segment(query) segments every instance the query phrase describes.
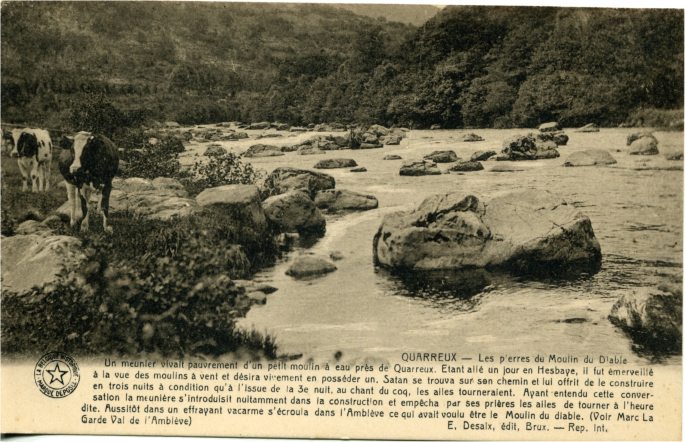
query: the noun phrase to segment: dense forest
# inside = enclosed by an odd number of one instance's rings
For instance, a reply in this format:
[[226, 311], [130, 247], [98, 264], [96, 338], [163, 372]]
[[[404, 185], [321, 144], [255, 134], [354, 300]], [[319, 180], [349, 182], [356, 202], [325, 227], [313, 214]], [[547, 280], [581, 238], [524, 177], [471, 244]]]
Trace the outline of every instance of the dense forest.
[[356, 14], [327, 4], [155, 2], [5, 2], [2, 6], [1, 30], [2, 118], [4, 123], [21, 123], [51, 127], [70, 127], [73, 108], [95, 94], [132, 117], [133, 123], [152, 119], [190, 124], [226, 121], [278, 121], [296, 125], [325, 122], [397, 125], [419, 128], [437, 124], [443, 127], [531, 127], [552, 119], [570, 127], [592, 122], [606, 126], [617, 125], [646, 110], [670, 110], [683, 108], [683, 10], [460, 6], [445, 7], [420, 27]]

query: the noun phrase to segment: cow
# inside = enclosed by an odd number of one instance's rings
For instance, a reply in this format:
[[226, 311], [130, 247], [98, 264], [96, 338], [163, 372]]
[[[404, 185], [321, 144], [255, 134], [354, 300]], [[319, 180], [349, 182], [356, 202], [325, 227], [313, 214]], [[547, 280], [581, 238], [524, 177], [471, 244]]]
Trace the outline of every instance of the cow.
[[14, 142], [11, 131], [9, 131], [2, 129], [2, 133], [0, 136], [2, 143], [2, 151], [8, 154], [9, 155], [14, 148]]
[[20, 171], [22, 175], [22, 191], [28, 191], [28, 179], [31, 178], [32, 184], [32, 192], [47, 191], [50, 189], [50, 178], [53, 148], [51, 138], [47, 130], [26, 128], [12, 130], [13, 148], [11, 152], [11, 157], [17, 157]]
[[113, 232], [112, 226], [108, 226], [109, 200], [112, 187], [112, 181], [118, 170], [119, 162], [118, 150], [114, 143], [105, 136], [88, 132], [79, 132], [73, 137], [73, 141], [64, 136], [60, 142], [63, 149], [59, 159], [59, 169], [67, 184], [67, 194], [71, 209], [71, 227], [76, 226], [81, 220], [81, 231], [87, 231], [89, 226], [89, 218], [88, 203], [92, 189], [99, 193], [98, 210], [103, 215], [103, 228], [108, 234]]

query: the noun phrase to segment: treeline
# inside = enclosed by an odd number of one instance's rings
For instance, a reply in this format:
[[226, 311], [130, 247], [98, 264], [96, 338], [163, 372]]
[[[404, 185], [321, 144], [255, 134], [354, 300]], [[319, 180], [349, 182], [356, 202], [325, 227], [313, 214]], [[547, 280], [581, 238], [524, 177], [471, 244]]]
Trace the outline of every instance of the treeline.
[[570, 127], [594, 122], [608, 127], [633, 120], [647, 109], [683, 109], [683, 10], [660, 10], [462, 6], [447, 7], [421, 27], [358, 16], [333, 6], [310, 4], [107, 2], [11, 2], [2, 5], [2, 121], [68, 126], [71, 109], [92, 93], [102, 94], [118, 107], [148, 119], [173, 120], [186, 124], [226, 121], [280, 121], [295, 125], [324, 122], [393, 124], [418, 128], [438, 124], [444, 127], [531, 127], [552, 119]]

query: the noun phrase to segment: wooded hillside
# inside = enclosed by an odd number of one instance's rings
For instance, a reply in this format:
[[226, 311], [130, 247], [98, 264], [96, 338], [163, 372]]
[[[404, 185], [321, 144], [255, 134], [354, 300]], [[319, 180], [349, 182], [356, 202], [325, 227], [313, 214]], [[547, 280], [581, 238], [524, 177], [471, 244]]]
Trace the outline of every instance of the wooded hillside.
[[281, 121], [296, 125], [324, 122], [397, 124], [422, 128], [430, 125], [494, 127], [531, 126], [554, 119], [566, 125], [597, 124], [616, 125], [643, 109], [682, 109], [683, 103], [683, 10], [664, 10], [459, 6], [445, 8], [421, 27], [361, 16], [326, 4], [153, 2], [11, 2], [2, 4], [2, 121], [68, 127], [72, 108], [89, 94], [101, 94], [118, 107], [146, 119], [173, 120], [186, 124], [225, 121]]

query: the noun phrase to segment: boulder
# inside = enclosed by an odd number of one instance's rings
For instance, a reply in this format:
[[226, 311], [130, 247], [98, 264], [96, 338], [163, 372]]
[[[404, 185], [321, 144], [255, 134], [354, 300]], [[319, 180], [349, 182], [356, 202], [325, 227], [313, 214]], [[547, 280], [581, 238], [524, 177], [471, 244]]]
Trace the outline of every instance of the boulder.
[[[566, 145], [569, 139], [569, 137], [563, 132], [548, 132], [542, 133], [535, 134], [534, 139], [538, 142], [544, 142], [551, 141], [558, 145]], [[534, 134], [528, 134], [528, 136], [533, 137]]]
[[432, 162], [426, 161], [412, 161], [414, 162], [409, 162], [402, 165], [399, 172], [400, 176], [415, 176], [436, 175], [440, 175], [441, 173], [436, 164]]
[[548, 122], [550, 123], [545, 123], [539, 126], [539, 130], [541, 133], [548, 132], [554, 132], [559, 131], [562, 129], [560, 125], [556, 122]]
[[375, 144], [379, 144], [379, 141], [377, 135], [368, 132], [362, 135], [362, 143]]
[[64, 275], [76, 269], [87, 259], [81, 248], [82, 242], [75, 237], [67, 236], [47, 236], [32, 234], [10, 236], [2, 238], [2, 259], [0, 263], [1, 268], [3, 297], [5, 292], [21, 294], [31, 290], [34, 286], [42, 287], [46, 284], [54, 282]]
[[306, 128], [300, 127], [292, 127], [288, 130], [291, 132], [306, 132], [307, 130]]
[[196, 198], [197, 204], [202, 208], [227, 217], [245, 222], [256, 231], [263, 231], [267, 226], [265, 214], [262, 205], [258, 188], [253, 185], [245, 185], [237, 184], [205, 189]]
[[470, 162], [477, 161], [484, 161], [488, 160], [490, 157], [497, 155], [496, 151], [492, 150], [487, 150], [489, 151], [478, 151], [474, 152], [470, 158]]
[[267, 196], [279, 195], [292, 190], [304, 190], [313, 198], [317, 191], [335, 188], [335, 179], [328, 174], [312, 171], [287, 167], [282, 167], [274, 170], [266, 179], [264, 185], [264, 190]]
[[206, 156], [221, 156], [227, 154], [227, 150], [221, 146], [219, 145], [211, 145], [209, 146], [208, 146], [203, 155]]
[[431, 125], [430, 130], [439, 130], [441, 129], [441, 125], [435, 124], [433, 125]]
[[478, 135], [473, 133], [470, 133], [466, 134], [460, 135], [461, 141], [466, 142], [471, 142], [484, 141], [484, 139]]
[[536, 159], [550, 159], [559, 157], [560, 155], [556, 148], [558, 146], [554, 142], [550, 141], [545, 142], [536, 143], [537, 152]]
[[527, 170], [526, 168], [519, 166], [518, 166], [511, 164], [497, 164], [490, 169], [490, 172], [518, 172]]
[[319, 161], [314, 167], [316, 169], [332, 169], [339, 168], [356, 167], [357, 163], [352, 159], [337, 158], [328, 159]]
[[259, 122], [257, 123], [253, 123], [246, 129], [253, 130], [262, 130], [269, 129], [272, 123], [268, 122]]
[[402, 138], [401, 136], [392, 134], [392, 135], [385, 136], [383, 141], [385, 145], [399, 145], [401, 142]]
[[670, 154], [666, 156], [666, 160], [674, 161], [678, 161], [678, 160], [682, 161], [683, 159], [683, 153], [673, 153], [675, 154]]
[[576, 132], [599, 132], [599, 127], [594, 123], [590, 123], [578, 129]]
[[483, 170], [484, 168], [480, 162], [476, 161], [459, 161], [448, 169], [451, 172], [466, 172]]
[[592, 166], [597, 165], [604, 165], [615, 164], [618, 162], [605, 150], [594, 150], [577, 151], [573, 153], [565, 160], [564, 165], [566, 167]]
[[629, 135], [627, 138], [627, 144], [625, 145], [629, 146], [635, 141], [642, 138], [647, 137], [654, 138], [651, 132], [637, 132], [639, 133], [634, 133]]
[[245, 139], [249, 138], [249, 135], [245, 132], [232, 132], [234, 133], [229, 133], [229, 134], [222, 137], [223, 142], [224, 141], [236, 141], [241, 139]]
[[337, 267], [331, 263], [323, 259], [312, 256], [301, 256], [296, 258], [290, 268], [286, 271], [286, 275], [298, 278], [303, 277], [320, 276], [337, 270]]
[[609, 316], [611, 322], [633, 335], [634, 340], [639, 343], [662, 348], [674, 348], [680, 351], [682, 339], [682, 288], [669, 285], [662, 285], [657, 288], [641, 288], [624, 294], [613, 306]]
[[276, 130], [281, 131], [286, 131], [290, 129], [290, 127], [288, 124], [282, 123], [276, 123], [275, 126]]
[[331, 211], [344, 210], [368, 210], [378, 208], [378, 200], [373, 196], [345, 190], [332, 189], [317, 192], [314, 199], [315, 205], [320, 209], [327, 209]]
[[388, 135], [390, 133], [389, 129], [380, 125], [373, 125], [369, 128], [368, 132], [376, 135], [377, 137], [384, 136]]
[[325, 233], [326, 223], [324, 216], [311, 199], [304, 191], [295, 190], [283, 194], [270, 197], [263, 201], [264, 212], [269, 220], [276, 225], [284, 232], [296, 232], [301, 235], [322, 235]]
[[284, 136], [282, 134], [278, 134], [268, 133], [266, 134], [259, 135], [255, 138], [257, 139], [270, 138], [280, 138]]
[[327, 153], [323, 150], [319, 149], [318, 144], [314, 144], [312, 145], [302, 145], [298, 147], [297, 154], [300, 155], [313, 155], [323, 154]]
[[41, 222], [34, 220], [27, 220], [18, 225], [14, 231], [14, 235], [26, 235], [33, 234], [43, 236], [48, 236], [52, 235], [52, 228], [45, 224]]
[[367, 172], [367, 169], [364, 167], [357, 167], [349, 170], [351, 171], [349, 172]]
[[112, 188], [115, 190], [120, 190], [127, 193], [134, 192], [141, 192], [154, 190], [154, 186], [151, 181], [143, 178], [132, 177], [122, 180], [114, 179], [112, 183]]
[[359, 149], [371, 149], [382, 148], [383, 146], [382, 144], [378, 143], [373, 144], [371, 143], [361, 143], [359, 147]]
[[244, 157], [253, 158], [266, 157], [279, 156], [283, 156], [284, 154], [282, 151], [281, 147], [274, 146], [270, 145], [257, 144], [249, 147], [247, 151], [243, 155]]
[[187, 196], [188, 194], [185, 188], [181, 182], [175, 179], [171, 178], [162, 177], [158, 177], [153, 179], [151, 183], [154, 189], [158, 191], [170, 191], [175, 192], [176, 196], [183, 197]]
[[558, 145], [567, 145], [569, 138], [567, 135], [562, 132], [557, 132], [559, 133], [554, 133], [553, 138], [553, 142]]
[[338, 251], [332, 251], [329, 256], [332, 260], [337, 261], [344, 259], [344, 255], [342, 252]]
[[[112, 191], [110, 198], [110, 213], [123, 212], [130, 212], [148, 218], [165, 220], [185, 217], [196, 213], [199, 208], [194, 198], [189, 198], [186, 190], [160, 189], [150, 190], [152, 191], [130, 192], [125, 192], [118, 190]], [[68, 213], [68, 203], [65, 203], [65, 209]], [[95, 210], [92, 206], [90, 210]], [[57, 211], [61, 212], [62, 208]]]
[[504, 140], [502, 153], [508, 156], [507, 160], [533, 160], [537, 159], [537, 150], [535, 140], [531, 134], [527, 135], [515, 135]]
[[435, 151], [428, 155], [424, 156], [424, 159], [432, 161], [436, 163], [448, 163], [458, 161], [459, 159], [455, 152], [452, 149], [447, 151]]
[[631, 155], [656, 155], [660, 152], [657, 147], [658, 142], [654, 137], [648, 136], [650, 137], [643, 137], [636, 140], [631, 143], [628, 152]]
[[519, 273], [545, 274], [568, 269], [598, 270], [601, 262], [600, 244], [595, 237], [589, 218], [550, 192], [530, 189], [511, 192], [485, 201], [478, 196], [461, 193], [442, 194], [429, 197], [417, 208], [410, 212], [387, 214], [374, 238], [373, 249], [376, 262], [385, 267], [415, 270], [447, 270], [473, 268], [498, 268]]
[[383, 157], [383, 160], [401, 160], [402, 158], [401, 156], [392, 154], [391, 155], [387, 155]]

